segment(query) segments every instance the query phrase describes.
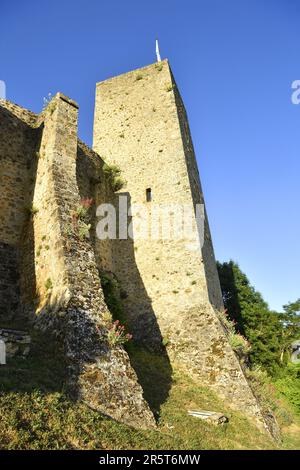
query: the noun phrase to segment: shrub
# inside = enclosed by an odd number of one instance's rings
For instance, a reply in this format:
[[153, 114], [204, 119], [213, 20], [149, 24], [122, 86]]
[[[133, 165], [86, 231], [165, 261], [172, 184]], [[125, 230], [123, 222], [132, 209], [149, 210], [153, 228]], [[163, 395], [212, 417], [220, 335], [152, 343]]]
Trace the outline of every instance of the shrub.
[[83, 198], [72, 215], [73, 229], [70, 227], [66, 227], [66, 234], [69, 235], [74, 234], [78, 236], [80, 240], [82, 240], [89, 237], [89, 232], [91, 227], [90, 220], [90, 209], [94, 203], [94, 200], [91, 198]]
[[236, 322], [230, 319], [228, 315], [227, 310], [216, 311], [220, 321], [225, 329], [228, 336], [229, 342], [232, 348], [236, 353], [240, 353], [246, 355], [250, 352], [251, 346], [247, 339], [236, 331]]
[[233, 334], [236, 333], [235, 325], [235, 321], [231, 320], [229, 317], [227, 310], [218, 310], [217, 313], [219, 319], [228, 334], [233, 333]]
[[92, 198], [85, 198], [81, 199], [80, 203], [76, 210], [76, 214], [79, 219], [82, 220], [86, 219], [87, 215], [88, 217], [89, 210], [92, 206], [94, 202]]
[[114, 180], [113, 187], [114, 191], [118, 191], [122, 189], [123, 188], [125, 184], [125, 180], [124, 179], [120, 177], [116, 177]]
[[87, 224], [81, 220], [78, 223], [78, 235], [80, 240], [88, 239], [90, 237], [90, 233], [89, 232], [91, 228], [91, 224]]
[[300, 416], [300, 364], [290, 364], [286, 369], [280, 378], [277, 379], [275, 383], [276, 387], [280, 392], [289, 402]]
[[121, 176], [121, 172], [120, 168], [116, 165], [108, 165], [106, 162], [103, 166], [103, 171], [104, 173], [108, 178], [114, 191], [118, 191], [124, 187], [126, 183], [126, 182]]
[[162, 345], [166, 347], [170, 344], [170, 339], [167, 337], [163, 337], [162, 340]]
[[39, 209], [33, 205], [32, 206], [26, 207], [25, 210], [26, 211], [28, 215], [32, 216], [36, 215], [39, 211]]
[[115, 321], [109, 325], [108, 329], [108, 333], [107, 337], [109, 345], [112, 347], [117, 345], [124, 344], [131, 340], [132, 339], [132, 335], [128, 333], [125, 332], [125, 328], [124, 326], [120, 324], [119, 320]]
[[230, 344], [232, 348], [235, 352], [240, 353], [246, 354], [250, 352], [251, 347], [248, 341], [241, 335], [237, 333], [230, 333], [228, 338]]
[[126, 320], [122, 302], [121, 299], [121, 290], [118, 282], [116, 278], [111, 274], [106, 273], [102, 272], [100, 275], [101, 281], [101, 285], [103, 290], [105, 301], [107, 305], [109, 310], [111, 313], [114, 320], [118, 320], [122, 321], [122, 323], [126, 325]]
[[52, 289], [53, 287], [53, 286], [52, 282], [50, 278], [48, 278], [45, 283], [45, 287], [47, 291]]

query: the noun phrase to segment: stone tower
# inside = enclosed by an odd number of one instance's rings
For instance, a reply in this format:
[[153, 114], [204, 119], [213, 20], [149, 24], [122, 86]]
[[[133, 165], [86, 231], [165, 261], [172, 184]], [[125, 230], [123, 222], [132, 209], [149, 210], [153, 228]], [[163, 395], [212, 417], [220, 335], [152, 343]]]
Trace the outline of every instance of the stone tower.
[[[204, 229], [193, 249], [184, 237], [164, 238], [160, 236], [121, 240], [114, 243], [110, 267], [119, 280], [126, 297], [124, 301], [129, 324], [136, 339], [150, 347], [168, 344], [168, 353], [172, 361], [178, 362], [203, 383], [209, 385], [234, 406], [256, 419], [260, 425], [265, 426], [255, 398], [245, 378], [238, 360], [231, 348], [217, 312], [223, 307], [221, 292], [207, 217], [204, 209], [201, 221]], [[164, 61], [97, 83], [96, 90], [93, 149], [110, 165], [115, 164], [119, 166], [126, 181], [125, 193], [129, 206], [142, 205], [147, 214], [151, 216], [157, 205], [177, 210], [178, 205], [190, 208], [194, 226], [196, 225], [196, 205], [204, 203], [197, 165], [185, 109], [168, 62]], [[133, 223], [139, 221], [144, 215], [132, 212]]]

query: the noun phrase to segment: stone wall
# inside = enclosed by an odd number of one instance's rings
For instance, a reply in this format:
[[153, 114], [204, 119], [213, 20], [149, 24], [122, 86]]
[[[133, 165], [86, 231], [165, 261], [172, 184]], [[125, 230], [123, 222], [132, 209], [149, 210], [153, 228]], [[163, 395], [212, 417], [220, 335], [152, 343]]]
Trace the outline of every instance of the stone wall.
[[[180, 204], [193, 206], [195, 191], [191, 191], [191, 179], [196, 177], [195, 184], [200, 184], [192, 148], [182, 139], [183, 116], [178, 120], [178, 108], [173, 89], [173, 79], [167, 62], [162, 62], [159, 67], [154, 65], [97, 84], [94, 135], [94, 148], [110, 163], [116, 163], [121, 167], [123, 176], [128, 183], [126, 187], [129, 204], [146, 204], [146, 188], [152, 188], [152, 203], [145, 206], [150, 217], [153, 204]], [[116, 247], [115, 264], [115, 271], [128, 295], [126, 302], [131, 321], [132, 328], [136, 336], [148, 336], [153, 330], [160, 341], [156, 321], [157, 317], [164, 335], [169, 326], [181, 312], [207, 299], [209, 291], [215, 292], [214, 298], [216, 306], [222, 305], [221, 292], [215, 265], [212, 244], [205, 260], [199, 248], [195, 251], [191, 251], [187, 248], [188, 240], [151, 240], [120, 241]], [[206, 271], [214, 266], [214, 272], [208, 277]], [[203, 199], [201, 188], [197, 185], [198, 192], [202, 203]], [[209, 233], [207, 220], [205, 220], [207, 237]], [[214, 261], [209, 266], [209, 257]], [[192, 162], [189, 169], [186, 162]]]
[[[129, 323], [135, 339], [153, 347], [159, 347], [163, 342], [169, 344], [168, 349], [173, 362], [178, 361], [202, 383], [208, 384], [233, 406], [254, 418], [260, 427], [265, 427], [257, 402], [245, 378], [237, 358], [229, 345], [225, 332], [212, 306], [219, 308], [223, 305], [207, 217], [204, 211], [203, 221], [205, 226], [203, 247], [199, 242], [192, 245], [186, 238], [118, 240], [113, 259], [114, 271], [127, 295], [124, 302]], [[143, 204], [146, 211], [150, 216], [156, 204], [163, 205], [180, 204], [190, 207], [195, 226], [195, 203], [204, 203], [197, 166], [185, 110], [168, 63], [164, 61], [96, 84], [96, 97], [93, 148], [110, 164], [116, 164], [121, 168], [123, 177], [127, 180], [126, 193], [129, 204]], [[152, 202], [146, 202], [146, 189], [151, 188]], [[132, 217], [137, 220], [139, 213]]]
[[[121, 346], [111, 347], [107, 338], [110, 314], [105, 303], [94, 253], [93, 243], [88, 233], [81, 237], [78, 230], [78, 220], [75, 216], [81, 203], [82, 196], [88, 196], [92, 182], [84, 176], [78, 186], [79, 177], [76, 169], [78, 158], [83, 160], [83, 172], [92, 177], [88, 172], [89, 166], [93, 167], [85, 148], [77, 139], [77, 119], [78, 109], [77, 104], [59, 93], [52, 101], [37, 124], [42, 130], [33, 203], [37, 210], [33, 217], [34, 250], [37, 302], [35, 312], [37, 318], [34, 324], [43, 330], [54, 333], [64, 342], [68, 366], [68, 387], [72, 395], [85, 401], [92, 407], [107, 415], [131, 425], [141, 427], [154, 426], [154, 418], [143, 398], [142, 390], [126, 353]], [[93, 152], [93, 159], [97, 157]]]
[[[37, 116], [7, 101], [1, 108], [0, 157], [1, 183], [5, 190], [0, 197], [1, 224], [0, 233], [0, 298], [5, 306], [4, 317], [15, 322], [18, 305], [22, 303], [22, 312], [35, 327], [59, 337], [64, 345], [68, 366], [66, 373], [68, 389], [73, 396], [86, 402], [92, 407], [113, 418], [137, 427], [154, 427], [155, 423], [153, 415], [143, 397], [143, 393], [125, 350], [120, 345], [112, 346], [107, 337], [111, 316], [105, 303], [99, 275], [99, 268], [110, 269], [110, 247], [95, 240], [96, 219], [93, 217], [93, 226], [82, 237], [79, 232], [79, 221], [76, 215], [82, 199], [88, 196], [103, 202], [108, 196], [113, 197], [113, 192], [102, 171], [103, 162], [97, 154], [78, 141], [77, 132], [78, 105], [62, 94], [57, 94], [42, 113]], [[94, 251], [97, 244], [97, 262]]]
[[96, 232], [98, 219], [96, 216], [96, 209], [100, 204], [107, 203], [115, 205], [115, 194], [108, 179], [103, 171], [104, 161], [99, 155], [79, 140], [78, 145], [76, 170], [77, 176], [77, 183], [81, 199], [88, 198], [92, 198], [94, 202], [91, 221], [92, 226], [91, 231], [91, 237], [94, 248], [97, 265], [100, 271], [104, 271], [113, 272], [113, 254], [115, 247], [115, 242], [108, 239], [102, 240], [98, 238]]
[[19, 269], [17, 247], [0, 242], [0, 325], [10, 324], [11, 322], [17, 318], [21, 308], [20, 301], [19, 271]]
[[28, 213], [29, 198], [28, 191], [32, 176], [30, 169], [34, 153], [35, 147], [34, 131], [28, 126], [27, 122], [32, 120], [34, 115], [18, 106], [0, 99], [0, 185], [1, 189], [0, 200], [0, 241], [8, 244], [15, 245], [19, 242], [24, 224]]
[[1, 328], [0, 329], [0, 339], [5, 342], [5, 347], [6, 357], [9, 359], [16, 356], [26, 359], [30, 351], [30, 347], [31, 339], [28, 333], [23, 331]]
[[1, 189], [0, 198], [0, 304], [0, 321], [2, 325], [11, 323], [19, 320], [23, 310], [21, 306], [20, 279], [20, 265], [22, 258], [20, 247], [24, 226], [30, 217], [31, 199], [31, 194], [34, 178], [34, 171], [33, 167], [35, 159], [36, 141], [36, 132], [31, 126], [35, 121], [36, 115], [19, 106], [4, 100], [0, 100], [0, 185]]
[[[123, 194], [129, 205], [143, 203], [149, 216], [153, 213], [154, 204], [184, 204], [190, 208], [195, 226], [195, 204], [204, 202], [185, 110], [167, 61], [159, 63], [97, 84], [94, 137], [94, 152], [77, 139], [78, 105], [59, 93], [39, 116], [9, 102], [0, 102], [0, 179], [2, 192], [0, 196], [0, 300], [1, 304], [0, 321], [14, 321], [22, 314], [37, 327], [59, 337], [64, 345], [68, 366], [67, 376], [70, 393], [101, 412], [125, 423], [139, 427], [154, 427], [154, 420], [126, 352], [121, 346], [112, 346], [107, 339], [112, 317], [104, 300], [99, 273], [103, 271], [113, 272], [120, 281], [129, 325], [136, 340], [161, 351], [165, 342], [173, 363], [178, 361], [202, 383], [208, 384], [235, 407], [255, 418], [260, 427], [264, 425], [259, 409], [212, 305], [221, 308], [222, 302], [207, 217], [204, 213], [204, 245], [194, 245], [192, 251], [188, 239], [170, 239], [99, 240], [96, 233], [97, 227], [96, 207], [103, 203], [118, 205], [118, 199], [103, 169], [104, 161], [119, 164], [128, 183]], [[93, 199], [94, 204], [90, 211], [90, 229], [80, 234], [78, 212], [85, 198]], [[146, 189], [151, 187], [152, 201], [146, 202]]]

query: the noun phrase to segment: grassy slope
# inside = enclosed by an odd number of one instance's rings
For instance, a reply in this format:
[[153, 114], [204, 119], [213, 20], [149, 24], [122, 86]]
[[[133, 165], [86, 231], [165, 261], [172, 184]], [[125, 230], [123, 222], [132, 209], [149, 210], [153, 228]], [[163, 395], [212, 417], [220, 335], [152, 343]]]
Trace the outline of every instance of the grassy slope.
[[[47, 343], [49, 339], [35, 336], [31, 355], [27, 360], [17, 359], [11, 360], [8, 365], [0, 367], [0, 448], [5, 449], [193, 449], [275, 449], [274, 443], [265, 435], [260, 434], [247, 419], [238, 413], [230, 410], [208, 390], [197, 385], [179, 369], [173, 371], [172, 384], [166, 383], [165, 362], [163, 358], [135, 348], [134, 361], [151, 406], [160, 417], [157, 431], [138, 431], [105, 418], [81, 403], [71, 401], [65, 396], [63, 388], [64, 364], [58, 346]], [[192, 408], [207, 409], [221, 411], [229, 417], [229, 424], [216, 427], [195, 418], [187, 416], [187, 410]], [[284, 448], [300, 448], [299, 423], [289, 423], [285, 430]], [[163, 404], [161, 389], [169, 390], [163, 397]]]

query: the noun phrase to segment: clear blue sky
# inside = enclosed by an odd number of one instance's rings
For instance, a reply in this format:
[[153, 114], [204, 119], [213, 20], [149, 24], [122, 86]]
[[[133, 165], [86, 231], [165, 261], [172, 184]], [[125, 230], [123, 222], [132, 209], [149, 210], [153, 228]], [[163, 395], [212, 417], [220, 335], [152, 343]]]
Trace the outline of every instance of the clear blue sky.
[[162, 56], [169, 59], [188, 112], [207, 204], [216, 255], [219, 260], [235, 259], [271, 306], [278, 309], [285, 303], [300, 297], [300, 258], [299, 241], [300, 235], [299, 198], [300, 106], [291, 104], [291, 82], [300, 78], [300, 0], [128, 0], [124, 1], [116, 0], [50, 0], [0, 0], [0, 80], [6, 80], [7, 98], [39, 113], [42, 106], [43, 96], [60, 90], [80, 103], [80, 137], [91, 145], [95, 82], [155, 62], [154, 37], [159, 36]]

